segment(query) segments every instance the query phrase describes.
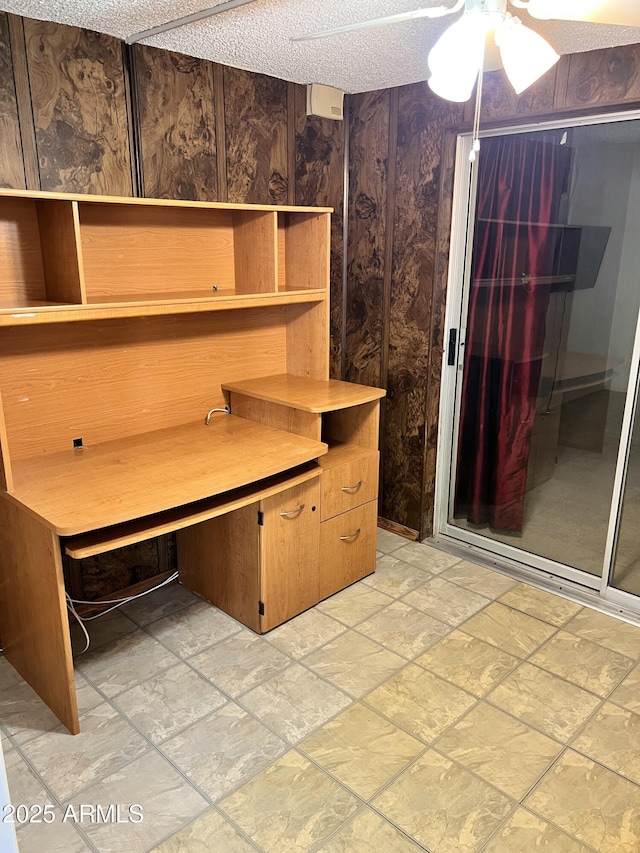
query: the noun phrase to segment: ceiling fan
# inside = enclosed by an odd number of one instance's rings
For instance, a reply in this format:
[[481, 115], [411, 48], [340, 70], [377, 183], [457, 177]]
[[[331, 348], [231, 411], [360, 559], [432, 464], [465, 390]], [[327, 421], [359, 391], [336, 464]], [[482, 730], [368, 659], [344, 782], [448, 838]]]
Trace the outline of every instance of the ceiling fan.
[[[457, 0], [454, 6], [434, 6], [346, 25], [315, 33], [295, 37], [291, 41], [302, 41], [329, 37], [362, 29], [423, 18], [440, 18], [462, 11], [462, 15], [443, 34], [429, 53], [428, 64], [431, 74], [428, 84], [435, 93], [447, 100], [467, 101], [482, 70], [502, 67], [518, 95], [538, 79], [558, 61], [559, 56], [549, 43], [507, 10], [508, 0]], [[640, 27], [640, 3], [635, 0], [509, 0], [511, 6], [519, 10], [526, 10], [533, 18], [565, 20]]]

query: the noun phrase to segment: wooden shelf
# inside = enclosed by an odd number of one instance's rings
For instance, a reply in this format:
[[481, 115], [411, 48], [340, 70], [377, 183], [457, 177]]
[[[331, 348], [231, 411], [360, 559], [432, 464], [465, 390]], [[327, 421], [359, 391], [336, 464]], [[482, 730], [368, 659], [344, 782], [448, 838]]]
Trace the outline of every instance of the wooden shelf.
[[324, 289], [255, 294], [221, 294], [203, 297], [202, 292], [183, 294], [159, 294], [154, 298], [132, 294], [126, 300], [121, 297], [104, 298], [86, 305], [67, 305], [59, 303], [26, 300], [17, 306], [0, 305], [0, 327], [38, 324], [75, 322], [117, 318], [138, 317], [233, 310], [305, 303], [318, 303], [324, 301], [327, 293]]
[[235, 393], [311, 413], [326, 413], [376, 401], [385, 396], [386, 390], [369, 386], [364, 386], [338, 380], [319, 380], [287, 374], [281, 374], [233, 383], [223, 383], [222, 387], [225, 391]]

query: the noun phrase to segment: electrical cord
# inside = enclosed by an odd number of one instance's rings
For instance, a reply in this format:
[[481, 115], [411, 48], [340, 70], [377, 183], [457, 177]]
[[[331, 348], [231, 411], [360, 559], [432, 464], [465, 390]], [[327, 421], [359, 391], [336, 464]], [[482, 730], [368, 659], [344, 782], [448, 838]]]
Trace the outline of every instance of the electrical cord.
[[[124, 604], [133, 601], [158, 590], [176, 580], [179, 576], [178, 572], [176, 571], [162, 582], [149, 589], [137, 594], [119, 599], [96, 601], [89, 601], [74, 599], [65, 591], [67, 606], [74, 616], [85, 636], [85, 647], [79, 654], [83, 654], [89, 649], [90, 643], [90, 637], [85, 625], [86, 622], [90, 622], [115, 610]], [[105, 604], [113, 604], [109, 608], [89, 617], [81, 617], [77, 612], [75, 605], [80, 604], [96, 606], [101, 606]]]

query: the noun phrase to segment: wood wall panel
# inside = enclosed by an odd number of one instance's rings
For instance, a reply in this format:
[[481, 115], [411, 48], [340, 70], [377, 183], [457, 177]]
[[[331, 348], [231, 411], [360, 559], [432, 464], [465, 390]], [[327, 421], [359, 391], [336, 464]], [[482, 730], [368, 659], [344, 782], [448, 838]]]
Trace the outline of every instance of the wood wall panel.
[[25, 175], [22, 154], [20, 131], [9, 31], [9, 24], [7, 14], [0, 11], [0, 186], [14, 188], [25, 188]]
[[386, 226], [390, 90], [354, 95], [350, 100], [350, 158], [348, 272], [347, 295], [345, 380], [378, 386], [381, 379], [381, 367], [385, 257], [385, 236]]
[[395, 198], [389, 326], [389, 352], [387, 393], [383, 444], [385, 449], [383, 469], [384, 494], [380, 514], [413, 529], [420, 528], [425, 449], [426, 393], [429, 374], [436, 249], [436, 227], [440, 190], [441, 147], [445, 128], [462, 122], [462, 105], [448, 103], [434, 96], [424, 82], [401, 88], [399, 93]]
[[569, 62], [569, 66], [566, 95], [564, 106], [576, 108], [592, 107], [596, 105], [607, 105], [640, 100], [640, 44], [587, 52], [571, 55]]
[[223, 74], [224, 78], [225, 121], [228, 201], [235, 202], [288, 204], [287, 107], [287, 84], [282, 80], [225, 66]]
[[330, 373], [332, 378], [342, 378], [343, 279], [343, 263], [344, 241], [343, 237], [344, 149], [344, 122], [306, 116], [306, 88], [298, 84], [295, 88], [295, 204], [334, 207], [331, 223], [330, 298]]
[[98, 193], [125, 196], [133, 194], [128, 137], [128, 122], [124, 86], [124, 74], [120, 41], [110, 36], [58, 24], [24, 19], [30, 85], [35, 123], [41, 186], [42, 190]]
[[[548, 112], [553, 109], [558, 65], [556, 65], [539, 80], [518, 97], [514, 91], [503, 70], [489, 72], [484, 75], [482, 96], [481, 115], [481, 122], [528, 116]], [[475, 97], [465, 104], [465, 120], [472, 121], [475, 104]]]
[[141, 45], [134, 45], [134, 70], [143, 184], [142, 191], [146, 197], [214, 201], [218, 199], [215, 109], [213, 63], [171, 52]]

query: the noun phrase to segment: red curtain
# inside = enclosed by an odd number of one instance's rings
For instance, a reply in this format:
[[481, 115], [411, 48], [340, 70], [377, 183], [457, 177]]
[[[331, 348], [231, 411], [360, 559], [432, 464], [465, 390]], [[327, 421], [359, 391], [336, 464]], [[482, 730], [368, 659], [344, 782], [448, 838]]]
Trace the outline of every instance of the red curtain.
[[559, 230], [547, 226], [558, 221], [561, 196], [566, 189], [570, 165], [570, 147], [521, 136], [484, 139], [479, 157], [478, 194], [462, 396], [455, 503], [455, 515], [465, 515], [472, 524], [489, 524], [498, 531], [521, 531], [531, 435], [534, 422], [544, 345], [551, 272]]

